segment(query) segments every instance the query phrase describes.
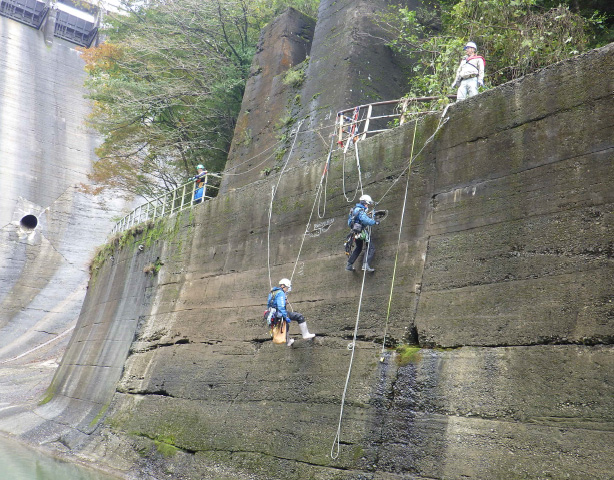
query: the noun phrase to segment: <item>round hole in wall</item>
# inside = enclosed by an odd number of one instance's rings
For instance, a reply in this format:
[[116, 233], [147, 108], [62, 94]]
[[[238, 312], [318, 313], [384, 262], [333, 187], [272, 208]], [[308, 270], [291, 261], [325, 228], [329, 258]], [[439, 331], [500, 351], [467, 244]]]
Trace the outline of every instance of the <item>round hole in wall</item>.
[[38, 220], [36, 216], [31, 214], [30, 214], [23, 216], [20, 222], [21, 227], [26, 228], [24, 229], [32, 230], [36, 228], [38, 224]]

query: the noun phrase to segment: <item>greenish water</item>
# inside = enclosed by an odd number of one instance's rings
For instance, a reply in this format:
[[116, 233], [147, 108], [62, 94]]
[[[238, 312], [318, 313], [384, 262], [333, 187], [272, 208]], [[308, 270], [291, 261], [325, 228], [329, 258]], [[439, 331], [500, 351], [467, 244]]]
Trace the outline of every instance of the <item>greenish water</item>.
[[0, 436], [0, 479], [5, 480], [117, 480], [117, 478], [67, 462], [62, 461], [32, 449], [23, 446], [6, 438]]

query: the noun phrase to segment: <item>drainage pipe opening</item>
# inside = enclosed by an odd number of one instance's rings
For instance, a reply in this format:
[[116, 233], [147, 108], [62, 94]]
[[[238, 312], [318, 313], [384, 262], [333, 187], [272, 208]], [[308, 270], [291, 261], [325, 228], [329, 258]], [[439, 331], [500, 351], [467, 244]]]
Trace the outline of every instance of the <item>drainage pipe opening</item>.
[[20, 222], [21, 227], [26, 228], [24, 229], [32, 230], [36, 228], [38, 224], [38, 220], [36, 216], [31, 214], [30, 214], [23, 216]]

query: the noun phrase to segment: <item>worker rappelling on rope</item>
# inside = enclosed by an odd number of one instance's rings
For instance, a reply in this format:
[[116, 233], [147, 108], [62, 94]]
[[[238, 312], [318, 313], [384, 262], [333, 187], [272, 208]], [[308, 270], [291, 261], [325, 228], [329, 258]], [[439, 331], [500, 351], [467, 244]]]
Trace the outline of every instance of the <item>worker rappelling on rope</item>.
[[[273, 331], [274, 343], [285, 343], [290, 346], [294, 343], [294, 339], [290, 338], [288, 333], [289, 329], [289, 325], [291, 321], [297, 321], [303, 339], [312, 339], [316, 335], [309, 332], [304, 316], [300, 313], [296, 312], [287, 312], [286, 306], [287, 302], [287, 295], [292, 288], [290, 279], [284, 278], [279, 281], [279, 286], [272, 288], [268, 296], [266, 316], [267, 322]], [[280, 341], [281, 338], [285, 339]]]
[[452, 89], [458, 85], [457, 98], [457, 102], [466, 98], [474, 96], [478, 94], [478, 86], [484, 86], [484, 77], [485, 61], [482, 56], [476, 55], [477, 47], [474, 42], [469, 42], [463, 47], [466, 54], [459, 65]]
[[371, 237], [370, 226], [377, 225], [380, 223], [372, 217], [374, 212], [369, 212], [368, 207], [375, 204], [369, 195], [362, 195], [357, 203], [350, 212], [348, 219], [348, 225], [351, 230], [346, 241], [346, 252], [350, 255], [347, 263], [346, 270], [351, 271], [355, 270], [353, 265], [363, 249], [365, 242], [368, 246], [363, 263], [363, 270], [370, 272], [375, 272], [371, 265], [375, 251], [374, 244]]

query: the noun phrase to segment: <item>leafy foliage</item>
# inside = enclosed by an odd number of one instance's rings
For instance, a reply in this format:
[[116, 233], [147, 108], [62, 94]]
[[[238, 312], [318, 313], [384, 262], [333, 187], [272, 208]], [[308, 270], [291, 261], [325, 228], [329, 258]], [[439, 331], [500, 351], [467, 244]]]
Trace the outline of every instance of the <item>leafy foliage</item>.
[[568, 5], [558, 5], [551, 8], [544, 8], [539, 0], [455, 0], [451, 1], [431, 2], [425, 8], [414, 11], [399, 6], [382, 20], [383, 26], [395, 36], [391, 46], [396, 50], [410, 55], [415, 59], [410, 85], [410, 96], [433, 95], [443, 96], [453, 92], [450, 86], [463, 53], [463, 46], [469, 39], [478, 44], [478, 54], [486, 58], [486, 85], [495, 86], [576, 54], [586, 49], [589, 44], [589, 31], [605, 18], [597, 14], [585, 18], [571, 11]]
[[104, 141], [96, 152], [101, 159], [94, 165], [92, 180], [105, 186], [115, 187], [148, 198], [174, 188], [196, 173], [195, 166], [202, 163], [211, 171], [220, 171], [224, 166], [256, 44], [262, 27], [285, 7], [295, 5], [315, 13], [319, 0], [152, 0], [146, 1], [122, 0], [123, 13], [109, 16], [102, 34], [107, 38], [100, 46], [82, 50], [89, 75], [86, 84], [94, 104], [89, 124], [103, 135]]

